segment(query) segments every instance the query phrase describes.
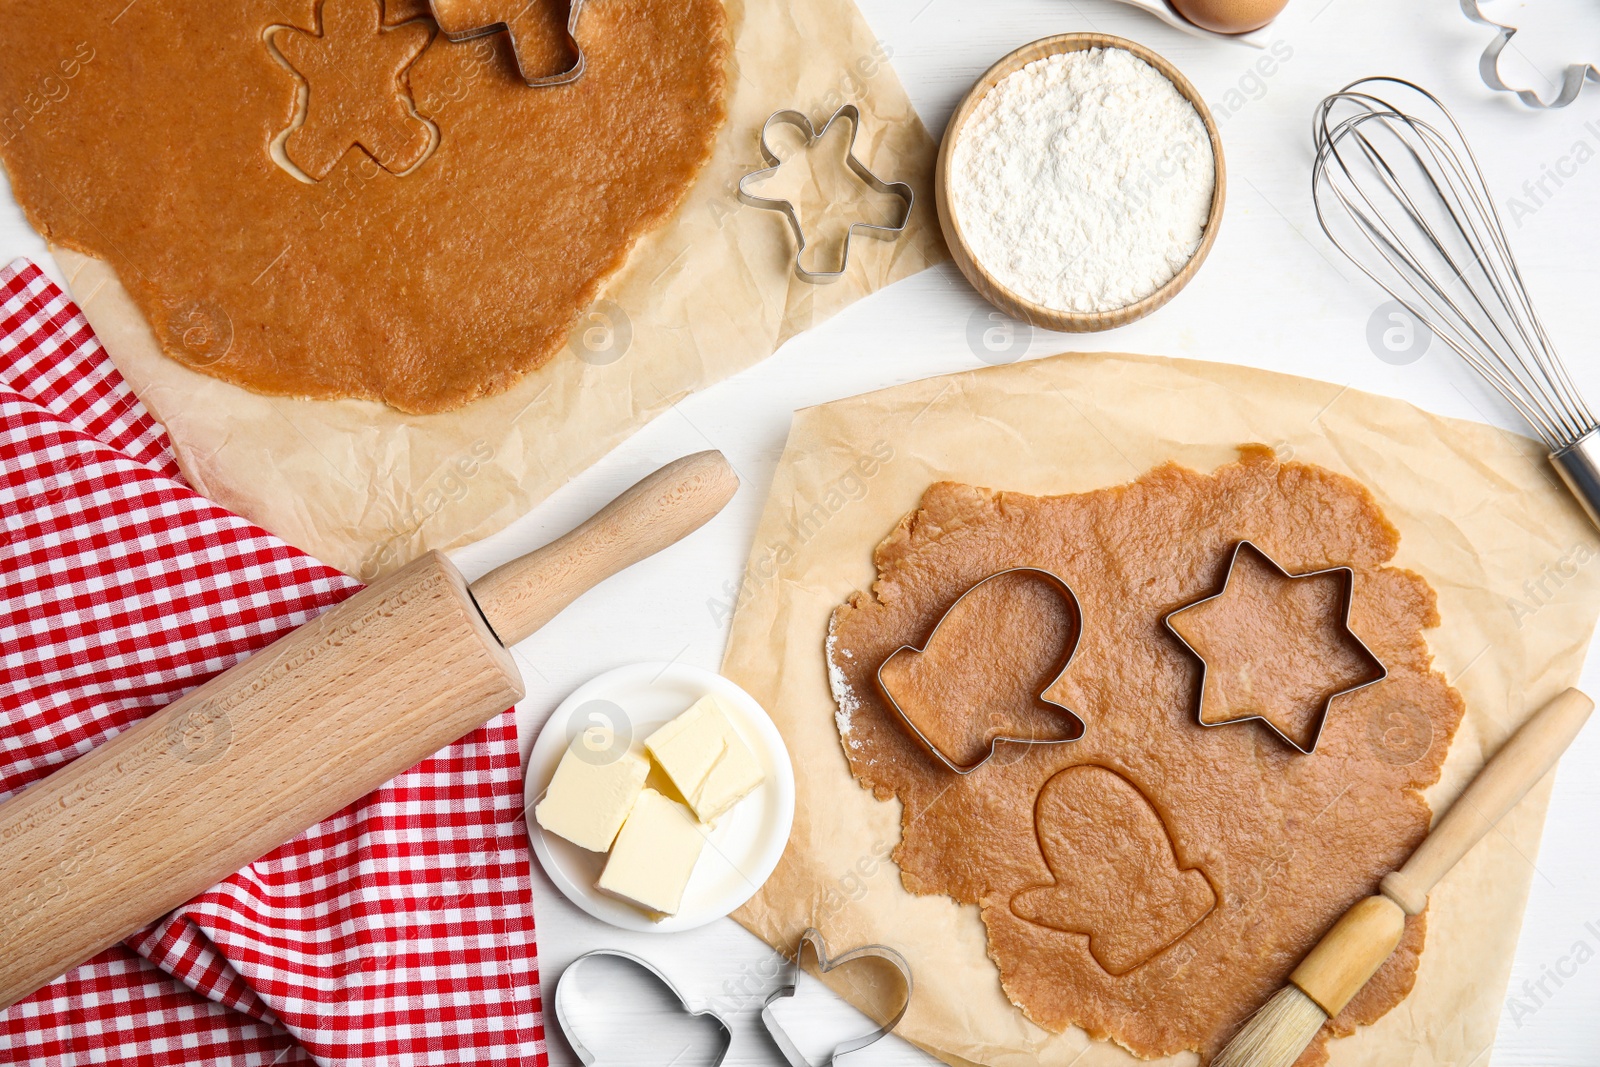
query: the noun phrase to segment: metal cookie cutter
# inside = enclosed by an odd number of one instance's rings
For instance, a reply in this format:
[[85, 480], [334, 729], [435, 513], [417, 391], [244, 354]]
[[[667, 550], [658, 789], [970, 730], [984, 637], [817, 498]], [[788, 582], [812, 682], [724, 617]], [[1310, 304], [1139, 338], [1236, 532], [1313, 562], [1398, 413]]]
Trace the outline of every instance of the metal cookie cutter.
[[[1162, 621], [1167, 629], [1201, 664], [1200, 693], [1197, 721], [1201, 727], [1214, 727], [1254, 721], [1262, 723], [1275, 735], [1304, 756], [1316, 751], [1333, 699], [1378, 683], [1387, 677], [1388, 670], [1361, 638], [1349, 628], [1349, 619], [1353, 596], [1354, 570], [1348, 566], [1339, 566], [1292, 575], [1250, 540], [1242, 540], [1236, 543], [1229, 557], [1222, 588], [1216, 593], [1192, 602], [1167, 614]], [[1340, 625], [1344, 632], [1359, 648], [1377, 670], [1377, 676], [1355, 685], [1333, 691], [1322, 701], [1309, 746], [1303, 748], [1263, 715], [1247, 715], [1232, 719], [1208, 720], [1206, 716], [1205, 683], [1208, 666], [1204, 657], [1172, 624], [1173, 618], [1225, 595], [1240, 553], [1247, 549], [1286, 580], [1336, 575], [1341, 576], [1343, 588]]]
[[[554, 998], [554, 1009], [557, 1023], [583, 1065], [593, 1067], [597, 1064], [596, 1054], [583, 1044], [569, 1018], [568, 1005], [573, 976], [585, 962], [598, 957], [610, 957], [626, 961], [654, 977], [672, 994], [689, 1017], [706, 1017], [715, 1022], [721, 1030], [721, 1050], [712, 1067], [720, 1067], [731, 1048], [732, 1030], [726, 1020], [710, 1008], [693, 1012], [677, 986], [654, 966], [642, 958], [621, 950], [601, 949], [583, 954], [571, 962], [562, 973], [557, 983]], [[617, 1067], [610, 1063], [601, 1067]]]
[[[801, 935], [792, 963], [789, 981], [769, 996], [760, 1012], [763, 1025], [791, 1067], [832, 1067], [843, 1057], [872, 1045], [894, 1030], [909, 1008], [913, 985], [912, 973], [909, 964], [901, 953], [884, 945], [869, 945], [847, 951], [836, 957], [828, 957], [825, 939], [816, 928], [808, 928]], [[904, 983], [904, 999], [894, 1016], [873, 1032], [838, 1044], [823, 1061], [813, 1062], [796, 1046], [771, 1010], [776, 1001], [795, 996], [803, 963], [803, 957], [808, 946], [816, 959], [819, 975], [857, 960], [871, 958], [885, 961], [898, 971]]]
[[[1074, 655], [1082, 629], [1082, 612], [1076, 595], [1065, 581], [1053, 573], [1041, 568], [1024, 566], [999, 571], [972, 585], [947, 608], [920, 649], [910, 644], [903, 645], [880, 664], [876, 676], [878, 690], [904, 726], [927, 751], [952, 771], [964, 775], [974, 772], [994, 757], [1000, 744], [1058, 745], [1079, 741], [1087, 728], [1085, 722], [1072, 710], [1043, 696], [1065, 673]], [[992, 739], [987, 753], [975, 762], [964, 764], [958, 763], [936, 745], [918, 726], [902, 707], [885, 683], [882, 671], [892, 660], [905, 653], [923, 654], [932, 646], [941, 627], [966, 599], [988, 582], [1013, 574], [1030, 574], [1044, 579], [1060, 592], [1074, 618], [1076, 633], [1057, 671], [1039, 693], [1040, 701], [1060, 709], [1079, 726], [1074, 737], [1042, 739], [1001, 735]]]
[[[571, 0], [566, 28], [566, 38], [576, 57], [570, 68], [555, 74], [531, 77], [522, 69], [514, 31], [509, 21], [503, 20], [480, 25], [448, 27], [451, 0], [429, 0], [429, 8], [442, 35], [451, 42], [458, 43], [501, 32], [506, 32], [519, 75], [529, 87], [553, 87], [573, 83], [582, 76], [586, 67], [586, 56], [577, 37], [577, 29], [581, 11], [585, 0]], [[526, 10], [528, 4], [519, 4], [518, 12]]]
[[1485, 84], [1493, 90], [1515, 93], [1524, 105], [1538, 109], [1549, 109], [1565, 107], [1578, 97], [1586, 80], [1600, 81], [1600, 69], [1593, 63], [1573, 63], [1564, 70], [1561, 88], [1555, 98], [1547, 102], [1532, 89], [1516, 89], [1505, 82], [1499, 71], [1500, 57], [1518, 31], [1516, 27], [1509, 26], [1490, 19], [1484, 14], [1479, 0], [1460, 0], [1462, 11], [1470, 21], [1495, 29], [1497, 33], [1480, 57], [1479, 64], [1480, 75]]
[[[844, 104], [830, 117], [820, 131], [816, 130], [805, 113], [790, 108], [773, 112], [763, 124], [760, 139], [761, 154], [769, 166], [742, 176], [738, 184], [738, 195], [741, 201], [752, 206], [781, 212], [788, 220], [798, 244], [795, 257], [795, 270], [800, 279], [814, 283], [832, 282], [842, 276], [849, 265], [851, 240], [858, 230], [874, 238], [891, 240], [899, 236], [909, 223], [915, 204], [915, 195], [911, 186], [903, 182], [887, 183], [878, 178], [859, 161], [854, 152], [854, 142], [862, 124], [859, 108], [854, 104]], [[747, 191], [747, 184], [769, 177], [782, 166], [783, 161], [770, 146], [768, 139], [769, 130], [775, 123], [788, 124], [800, 130], [805, 135], [805, 146], [809, 148], [824, 136], [841, 117], [848, 120], [852, 127], [846, 158], [848, 167], [873, 190], [898, 197], [906, 206], [897, 225], [853, 222], [847, 231], [838, 269], [830, 271], [807, 271], [802, 262], [807, 243], [799, 215], [793, 202], [783, 199], [759, 197]]]

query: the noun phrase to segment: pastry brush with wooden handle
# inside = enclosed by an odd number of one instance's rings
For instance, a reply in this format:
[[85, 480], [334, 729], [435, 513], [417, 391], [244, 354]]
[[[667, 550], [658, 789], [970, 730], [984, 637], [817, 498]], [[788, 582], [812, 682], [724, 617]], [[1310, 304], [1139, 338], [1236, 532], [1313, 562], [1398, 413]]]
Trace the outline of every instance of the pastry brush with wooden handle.
[[1595, 704], [1577, 689], [1567, 689], [1534, 714], [1489, 760], [1402, 867], [1381, 880], [1380, 892], [1353, 905], [1337, 922], [1290, 975], [1289, 983], [1259, 1010], [1212, 1061], [1212, 1067], [1291, 1067], [1325, 1022], [1342, 1010], [1398, 946], [1407, 916], [1421, 914], [1435, 885], [1554, 765], [1579, 732]]
[[[445, 556], [434, 551], [378, 581], [0, 805], [0, 1010], [164, 914], [487, 721], [525, 695], [510, 650], [591, 586], [687, 536], [723, 508], [739, 482], [720, 452], [709, 451], [682, 458], [645, 478], [577, 529], [469, 585]], [[184, 740], [191, 731], [225, 739], [197, 750]]]

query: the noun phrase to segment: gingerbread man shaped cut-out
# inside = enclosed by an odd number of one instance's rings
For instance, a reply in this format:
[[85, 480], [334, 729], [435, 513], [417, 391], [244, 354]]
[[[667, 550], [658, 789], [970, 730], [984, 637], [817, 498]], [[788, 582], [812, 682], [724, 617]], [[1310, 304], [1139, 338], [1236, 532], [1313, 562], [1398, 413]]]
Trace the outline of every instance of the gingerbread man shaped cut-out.
[[415, 110], [405, 72], [430, 43], [435, 30], [420, 20], [385, 28], [380, 0], [324, 0], [319, 7], [315, 32], [292, 26], [273, 26], [266, 33], [270, 47], [301, 83], [296, 118], [274, 144], [276, 161], [304, 180], [319, 181], [330, 172], [349, 149], [358, 146], [386, 170], [400, 177], [418, 167], [438, 144], [438, 129]]
[[1168, 829], [1157, 810], [1138, 788], [1115, 771], [1093, 765], [1079, 765], [1059, 772], [1045, 783], [1035, 803], [1035, 826], [1043, 855], [1056, 883], [1024, 889], [1011, 899], [1011, 911], [1025, 921], [1088, 937], [1090, 954], [1106, 972], [1116, 977], [1133, 970], [1182, 938], [1215, 908], [1217, 894], [1202, 870], [1181, 864]]

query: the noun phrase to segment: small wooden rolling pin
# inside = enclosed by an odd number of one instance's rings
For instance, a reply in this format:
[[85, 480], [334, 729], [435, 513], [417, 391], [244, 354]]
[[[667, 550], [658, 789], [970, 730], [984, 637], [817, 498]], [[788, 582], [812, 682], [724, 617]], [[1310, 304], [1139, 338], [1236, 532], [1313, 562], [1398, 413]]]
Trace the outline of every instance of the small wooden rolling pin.
[[739, 482], [720, 452], [687, 456], [647, 477], [573, 532], [468, 584], [446, 557], [434, 551], [350, 598], [0, 806], [0, 1009], [5, 1008], [474, 729], [524, 696], [523, 682], [507, 649], [539, 628], [584, 591], [616, 572], [672, 544], [712, 518], [732, 496]]

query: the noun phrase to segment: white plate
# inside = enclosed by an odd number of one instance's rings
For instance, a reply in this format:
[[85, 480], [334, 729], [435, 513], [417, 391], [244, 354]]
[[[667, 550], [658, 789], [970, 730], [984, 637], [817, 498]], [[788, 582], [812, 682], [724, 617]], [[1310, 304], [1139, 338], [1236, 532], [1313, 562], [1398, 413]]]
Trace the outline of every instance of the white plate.
[[[780, 733], [758, 703], [738, 686], [714, 672], [684, 664], [641, 663], [609, 671], [578, 688], [551, 713], [532, 749], [524, 780], [531, 844], [543, 868], [564, 895], [590, 915], [621, 928], [649, 933], [690, 930], [724, 917], [745, 903], [770, 876], [785, 848], [793, 821], [795, 794], [792, 765]], [[677, 914], [660, 921], [593, 888], [607, 858], [544, 831], [533, 818], [533, 807], [546, 790], [566, 749], [590, 727], [607, 726], [639, 752], [646, 736], [687, 709], [702, 696], [713, 692], [725, 698], [734, 710], [733, 725], [761, 763], [766, 777], [762, 785], [714, 822]], [[650, 785], [657, 784], [663, 772], [652, 766]]]

